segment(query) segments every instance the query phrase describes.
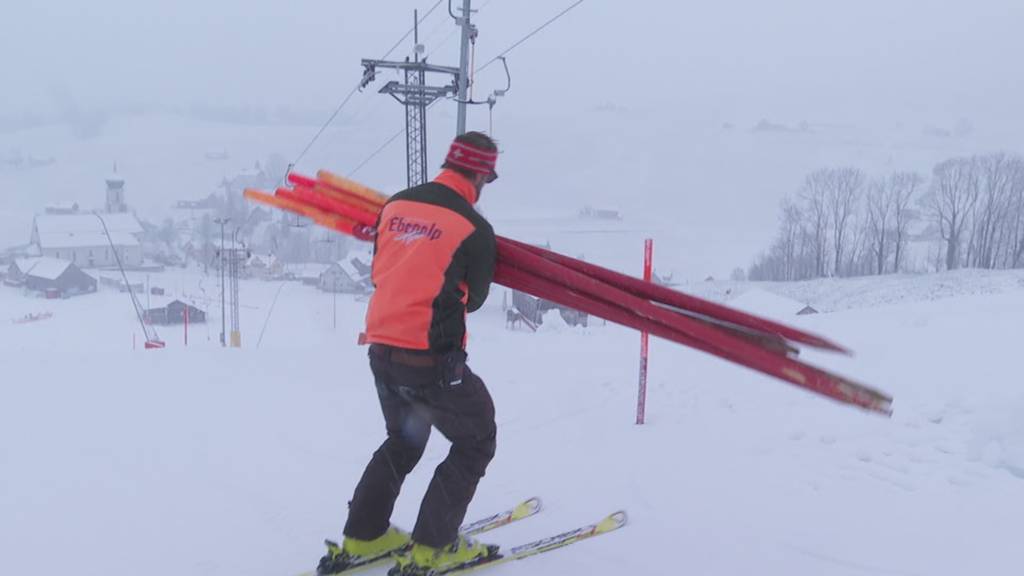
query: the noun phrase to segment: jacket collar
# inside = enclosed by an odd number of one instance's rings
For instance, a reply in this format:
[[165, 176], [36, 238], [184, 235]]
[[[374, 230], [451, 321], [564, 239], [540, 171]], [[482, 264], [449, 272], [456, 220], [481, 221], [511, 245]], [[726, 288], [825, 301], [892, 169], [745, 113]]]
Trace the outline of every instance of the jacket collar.
[[453, 190], [471, 204], [475, 204], [478, 196], [475, 185], [466, 177], [459, 173], [449, 169], [444, 169], [434, 180], [433, 182], [443, 185]]

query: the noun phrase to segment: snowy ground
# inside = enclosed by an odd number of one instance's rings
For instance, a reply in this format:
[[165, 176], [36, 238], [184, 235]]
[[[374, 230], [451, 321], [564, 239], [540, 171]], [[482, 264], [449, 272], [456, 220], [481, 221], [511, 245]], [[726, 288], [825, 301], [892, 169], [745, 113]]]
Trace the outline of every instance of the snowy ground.
[[[790, 321], [833, 338], [858, 352], [853, 360], [815, 354], [812, 359], [887, 390], [896, 397], [894, 418], [884, 419], [829, 402], [676, 345], [654, 341], [647, 426], [634, 426], [638, 337], [630, 331], [598, 322], [583, 330], [550, 324], [537, 334], [505, 330], [499, 287], [487, 308], [471, 318], [471, 364], [487, 381], [498, 408], [499, 450], [469, 514], [484, 515], [532, 494], [545, 498], [546, 509], [539, 517], [493, 533], [493, 542], [511, 544], [590, 521], [621, 507], [630, 511], [629, 527], [597, 541], [494, 570], [493, 574], [898, 575], [1020, 574], [1019, 529], [1024, 513], [1024, 401], [1019, 357], [1024, 298], [1021, 273], [960, 273], [937, 276], [837, 281], [758, 287], [801, 301], [816, 300], [826, 313]], [[194, 327], [186, 350], [181, 327], [160, 331], [168, 350], [133, 350], [134, 314], [125, 295], [107, 291], [61, 302], [31, 299], [0, 285], [0, 438], [0, 574], [24, 574], [57, 568], [83, 576], [286, 576], [307, 569], [320, 556], [323, 537], [340, 537], [347, 498], [383, 432], [363, 349], [355, 345], [366, 305], [344, 296], [337, 298], [338, 328], [332, 331], [333, 297], [295, 284], [243, 282], [243, 350], [220, 350], [216, 279], [174, 271], [151, 278], [171, 295], [203, 298], [214, 323]], [[395, 521], [409, 526], [433, 468], [447, 453], [444, 440], [436, 434], [398, 504]], [[48, 310], [53, 318], [22, 326], [10, 320]], [[703, 290], [734, 296], [750, 286], [707, 286]]]

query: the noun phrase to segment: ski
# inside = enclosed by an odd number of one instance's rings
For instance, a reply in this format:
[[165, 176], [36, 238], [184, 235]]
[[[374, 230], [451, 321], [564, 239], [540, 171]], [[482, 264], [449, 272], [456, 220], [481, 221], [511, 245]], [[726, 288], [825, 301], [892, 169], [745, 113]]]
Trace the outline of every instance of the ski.
[[490, 531], [537, 514], [541, 509], [541, 502], [539, 498], [534, 497], [526, 500], [518, 504], [514, 507], [501, 513], [466, 524], [460, 528], [460, 534], [468, 536], [472, 536]]
[[508, 552], [483, 561], [440, 572], [434, 572], [430, 576], [455, 575], [462, 575], [481, 569], [519, 560], [568, 546], [587, 539], [614, 531], [624, 526], [627, 522], [627, 515], [625, 511], [618, 511], [593, 524], [510, 548]]
[[[472, 536], [485, 533], [533, 516], [541, 511], [542, 504], [540, 498], [534, 497], [523, 501], [508, 510], [471, 522], [462, 526], [459, 531], [461, 535]], [[367, 569], [383, 565], [390, 560], [394, 559], [394, 555], [386, 555], [352, 567], [347, 570], [334, 574], [345, 575], [359, 573]], [[298, 576], [317, 576], [316, 570], [300, 573]]]

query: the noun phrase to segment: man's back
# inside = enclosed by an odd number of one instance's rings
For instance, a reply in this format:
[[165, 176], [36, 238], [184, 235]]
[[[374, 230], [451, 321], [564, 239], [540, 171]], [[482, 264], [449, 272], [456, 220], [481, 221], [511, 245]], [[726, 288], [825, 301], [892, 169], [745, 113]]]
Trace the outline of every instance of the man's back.
[[487, 296], [494, 270], [495, 238], [490, 224], [472, 208], [477, 195], [470, 182], [457, 173], [446, 171], [435, 181], [400, 192], [391, 198], [381, 213], [375, 247], [372, 278], [376, 288], [367, 312], [367, 338], [369, 342], [416, 350], [429, 350], [440, 353], [463, 347], [465, 343], [465, 314], [480, 308]]

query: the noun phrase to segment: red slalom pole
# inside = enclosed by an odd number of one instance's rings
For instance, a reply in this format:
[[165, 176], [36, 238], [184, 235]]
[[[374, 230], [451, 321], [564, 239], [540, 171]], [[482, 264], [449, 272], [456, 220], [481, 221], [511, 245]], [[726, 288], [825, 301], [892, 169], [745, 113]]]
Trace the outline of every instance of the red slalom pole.
[[[636, 421], [637, 426], [645, 424], [645, 412], [647, 388], [648, 366], [649, 338], [649, 334], [646, 330], [641, 332], [641, 346], [638, 395]], [[653, 244], [653, 239], [646, 239], [644, 245], [643, 275], [644, 281], [650, 282], [652, 274]]]
[[891, 415], [891, 397], [863, 385], [778, 354], [691, 318], [660, 308], [652, 303], [519, 248], [511, 243], [499, 243], [495, 280], [507, 286], [640, 330], [647, 330], [652, 334], [714, 355], [843, 402]]
[[[850, 354], [848, 350], [821, 337], [781, 324], [658, 285], [534, 246], [506, 238], [500, 238], [499, 243], [512, 243], [525, 250], [619, 288], [624, 291], [650, 301], [662, 303], [692, 317], [724, 325], [733, 325], [741, 330], [749, 330], [764, 333], [759, 339], [778, 337], [820, 348]], [[768, 343], [770, 348], [781, 348], [785, 354], [785, 342]]]

